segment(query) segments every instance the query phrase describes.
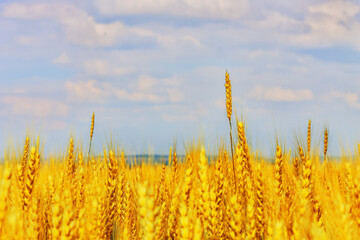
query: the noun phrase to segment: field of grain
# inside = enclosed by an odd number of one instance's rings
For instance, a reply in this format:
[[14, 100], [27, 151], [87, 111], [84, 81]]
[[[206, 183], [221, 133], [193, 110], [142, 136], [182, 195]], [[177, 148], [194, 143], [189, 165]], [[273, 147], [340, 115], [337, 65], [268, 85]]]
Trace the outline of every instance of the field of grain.
[[[162, 162], [143, 161], [125, 153], [119, 147], [111, 147], [100, 153], [94, 153], [89, 145], [85, 148], [70, 138], [67, 151], [60, 155], [42, 156], [39, 141], [26, 138], [22, 152], [6, 152], [4, 161], [0, 166], [1, 187], [0, 194], [0, 239], [269, 239], [357, 239], [360, 233], [360, 188], [359, 183], [360, 155], [357, 151], [347, 156], [343, 155], [340, 161], [327, 156], [328, 130], [324, 128], [322, 149], [313, 147], [312, 141], [311, 120], [308, 124], [307, 139], [298, 141], [295, 152], [284, 148], [284, 143], [278, 142], [274, 147], [275, 155], [272, 162], [267, 160], [248, 144], [246, 133], [246, 122], [233, 116], [230, 78], [226, 72], [226, 99], [227, 115], [230, 125], [230, 142], [217, 149], [216, 157], [209, 157], [201, 142], [189, 146], [185, 156], [177, 156], [175, 149], [170, 149], [167, 161]], [[93, 115], [89, 138], [93, 139], [94, 119]]]

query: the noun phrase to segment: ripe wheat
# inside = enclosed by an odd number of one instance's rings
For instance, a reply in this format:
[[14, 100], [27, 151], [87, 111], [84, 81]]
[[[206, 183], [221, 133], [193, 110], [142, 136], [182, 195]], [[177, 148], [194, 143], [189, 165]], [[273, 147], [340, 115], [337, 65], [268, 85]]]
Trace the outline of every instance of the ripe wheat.
[[[232, 102], [230, 77], [226, 71], [225, 78], [226, 102], [227, 117], [230, 125], [230, 151], [223, 142], [212, 156], [201, 144], [189, 146], [185, 155], [176, 152], [176, 148], [170, 148], [168, 161], [155, 162], [137, 158], [112, 145], [101, 153], [89, 150], [70, 138], [68, 148], [59, 155], [43, 156], [39, 147], [39, 141], [32, 141], [26, 136], [23, 152], [9, 151], [0, 165], [0, 239], [177, 239], [346, 239], [357, 239], [360, 233], [360, 147], [353, 153], [335, 160], [328, 152], [328, 128], [324, 130], [323, 152], [317, 148], [315, 143], [311, 144], [311, 120], [308, 124], [306, 139], [300, 139], [295, 147], [298, 151], [294, 153], [285, 148], [285, 143], [278, 143], [273, 150], [275, 154], [271, 159], [267, 159], [250, 147], [253, 146], [246, 135], [245, 121], [236, 119], [237, 138], [233, 141], [231, 131]], [[89, 146], [93, 139], [95, 119], [93, 114], [91, 119], [90, 138]], [[235, 155], [227, 156], [234, 150]]]

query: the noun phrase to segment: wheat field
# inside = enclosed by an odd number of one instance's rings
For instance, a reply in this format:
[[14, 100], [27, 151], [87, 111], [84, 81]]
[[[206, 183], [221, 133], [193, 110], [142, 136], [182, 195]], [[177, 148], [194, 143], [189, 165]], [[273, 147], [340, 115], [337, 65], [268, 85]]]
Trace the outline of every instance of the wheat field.
[[251, 148], [246, 135], [246, 122], [240, 118], [233, 119], [232, 106], [231, 83], [227, 72], [225, 81], [227, 117], [230, 127], [230, 142], [216, 149], [216, 155], [209, 155], [201, 143], [189, 144], [185, 155], [178, 156], [175, 149], [170, 149], [168, 159], [158, 162], [139, 159], [125, 153], [118, 147], [110, 147], [100, 154], [91, 151], [95, 117], [93, 113], [90, 130], [90, 147], [85, 149], [71, 137], [66, 151], [58, 155], [42, 156], [42, 151], [38, 140], [31, 140], [33, 136], [27, 136], [22, 151], [7, 153], [4, 160], [0, 165], [1, 188], [0, 193], [0, 239], [270, 239], [358, 239], [360, 223], [360, 150], [347, 156], [344, 154], [339, 160], [327, 155], [328, 141], [328, 129], [323, 129], [323, 146], [315, 148], [312, 142], [311, 120], [308, 124], [307, 137], [304, 141], [299, 140], [295, 150], [284, 149], [284, 144], [277, 141], [271, 161], [262, 156], [257, 150]]

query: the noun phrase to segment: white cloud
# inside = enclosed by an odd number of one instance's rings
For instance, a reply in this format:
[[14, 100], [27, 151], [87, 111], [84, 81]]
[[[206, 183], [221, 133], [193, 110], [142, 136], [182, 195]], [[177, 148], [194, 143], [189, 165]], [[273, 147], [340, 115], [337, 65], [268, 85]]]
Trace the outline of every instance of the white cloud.
[[1, 112], [4, 114], [27, 116], [44, 117], [53, 116], [60, 117], [64, 117], [68, 115], [69, 107], [63, 103], [58, 101], [47, 99], [28, 97], [9, 96], [5, 96], [0, 99], [1, 108]]
[[225, 19], [229, 19], [240, 18], [246, 14], [249, 7], [247, 0], [154, 0], [134, 0], [130, 1], [122, 0], [97, 0], [94, 2], [101, 13], [109, 15], [138, 15], [142, 14], [165, 15], [192, 17], [202, 18]]
[[106, 85], [98, 83], [96, 80], [89, 80], [87, 81], [76, 81], [78, 82], [66, 81], [65, 83], [65, 87], [67, 91], [68, 95], [68, 99], [71, 101], [90, 102], [104, 102], [106, 97], [110, 96], [110, 94], [109, 90]]
[[170, 102], [174, 103], [183, 101], [183, 93], [178, 88], [174, 87], [168, 79], [159, 79], [146, 76], [139, 76], [139, 78], [129, 84], [127, 84], [120, 88], [108, 82], [99, 82], [95, 80], [72, 82], [74, 81], [68, 81], [64, 84], [68, 94], [68, 98], [70, 101], [89, 102], [105, 102], [109, 100], [113, 97], [121, 101], [142, 102], [159, 103]]
[[287, 40], [298, 45], [322, 47], [331, 46], [337, 44], [350, 45], [360, 49], [360, 42], [357, 40], [360, 36], [360, 22], [354, 19], [355, 15], [359, 13], [360, 9], [358, 5], [350, 2], [338, 0], [328, 1], [318, 5], [309, 6], [307, 14], [303, 22], [311, 29], [307, 32]]
[[172, 106], [170, 110], [168, 107], [155, 107], [154, 110], [155, 110], [162, 113], [161, 116], [162, 119], [167, 122], [182, 121], [194, 121], [199, 120], [199, 118], [208, 114], [208, 110], [207, 107], [201, 104], [197, 104], [197, 105], [190, 106], [180, 105], [176, 106]]
[[349, 105], [349, 106], [360, 110], [360, 106], [359, 95], [356, 93], [349, 92], [335, 91], [331, 91], [329, 94], [330, 99], [339, 100], [343, 101], [344, 102]]
[[60, 64], [65, 64], [70, 63], [70, 60], [67, 54], [65, 53], [61, 53], [59, 56], [54, 59], [53, 58], [53, 63]]
[[[124, 30], [124, 25], [119, 22], [114, 22], [109, 24], [105, 24], [95, 23], [93, 19], [89, 18], [83, 20], [73, 18], [75, 19], [70, 19], [66, 23], [65, 33], [69, 41], [76, 44], [83, 45], [91, 47], [100, 46], [110, 46], [115, 44], [119, 40], [121, 36], [125, 36]], [[86, 22], [80, 22], [85, 21]]]
[[194, 51], [202, 51], [206, 50], [206, 46], [201, 42], [200, 37], [204, 37], [201, 32], [194, 33], [192, 29], [183, 30], [171, 29], [161, 29], [162, 31], [155, 32], [155, 37], [160, 46], [164, 48], [168, 51], [176, 54], [176, 56], [182, 55], [190, 53], [194, 53]]
[[26, 46], [43, 46], [43, 44], [45, 44], [50, 41], [54, 41], [56, 38], [57, 37], [53, 34], [40, 34], [36, 35], [21, 35], [16, 37], [15, 40], [18, 44]]
[[273, 31], [275, 30], [275, 33], [279, 34], [280, 33], [291, 34], [295, 33], [304, 28], [304, 23], [298, 20], [285, 15], [276, 11], [271, 10], [263, 10], [262, 13], [264, 15], [264, 19], [253, 19], [246, 21], [247, 25], [252, 27], [253, 28], [258, 30]]
[[149, 102], [154, 103], [163, 102], [165, 99], [161, 96], [154, 93], [150, 93], [134, 91], [135, 92], [129, 92], [123, 89], [119, 89], [115, 88], [114, 90], [113, 88], [113, 94], [120, 100], [132, 101], [137, 102]]
[[137, 88], [142, 91], [153, 91], [157, 89], [160, 86], [168, 88], [169, 87], [173, 87], [178, 86], [178, 85], [180, 81], [179, 79], [171, 78], [157, 78], [147, 75], [140, 75], [132, 86]]
[[94, 59], [90, 60], [86, 60], [84, 64], [84, 68], [85, 72], [91, 75], [107, 76], [116, 75], [121, 75], [128, 74], [129, 70], [119, 67], [104, 60], [98, 59]]
[[[118, 21], [103, 23], [98, 22], [85, 11], [65, 3], [39, 3], [29, 4], [15, 3], [5, 5], [2, 13], [3, 17], [29, 20], [50, 19], [59, 23], [63, 26], [64, 37], [70, 43], [93, 47], [104, 46], [111, 46], [121, 43], [133, 43], [140, 40], [147, 41], [155, 41], [167, 49], [177, 50], [177, 54], [182, 53], [187, 48], [190, 52], [194, 49], [207, 49], [211, 47], [206, 44], [213, 34], [219, 36], [214, 40], [217, 44], [221, 38], [227, 38], [237, 42], [251, 42], [255, 40], [263, 42], [276, 42], [286, 46], [315, 47], [325, 47], [340, 44], [349, 45], [360, 49], [360, 22], [355, 18], [360, 11], [359, 5], [351, 2], [339, 0], [326, 1], [319, 4], [315, 3], [302, 8], [301, 17], [283, 13], [274, 8], [265, 7], [258, 9], [249, 9], [253, 5], [246, 0], [158, 0], [154, 1], [144, 0], [127, 1], [123, 0], [96, 0], [95, 4], [101, 13], [105, 14], [132, 15], [167, 15], [184, 17], [226, 19], [234, 20], [240, 18], [249, 13], [254, 14], [246, 17], [240, 24], [233, 25], [226, 23], [213, 24], [209, 22], [201, 26], [196, 25], [184, 28], [164, 28], [169, 23], [152, 24], [139, 24], [129, 27]], [[17, 41], [22, 44], [35, 44], [37, 36], [18, 36]], [[260, 53], [255, 52], [254, 56]]]
[[312, 6], [309, 7], [309, 11], [312, 13], [324, 14], [324, 15], [341, 20], [347, 22], [350, 18], [354, 16], [358, 13], [360, 8], [356, 5], [355, 4], [350, 2], [350, 1], [337, 0], [333, 0], [331, 1], [327, 1], [321, 4]]
[[[302, 11], [298, 13], [301, 17], [278, 10], [276, 7], [272, 8], [264, 7], [257, 10], [253, 9], [252, 10], [261, 14], [261, 17], [255, 17], [255, 15], [244, 20], [247, 29], [230, 29], [243, 32], [240, 36], [244, 37], [240, 41], [246, 41], [248, 42], [252, 40], [270, 43], [279, 43], [285, 46], [308, 47], [318, 47], [322, 48], [337, 45], [345, 45], [354, 47], [360, 50], [360, 43], [358, 40], [360, 37], [360, 23], [357, 16], [360, 12], [359, 4], [353, 2], [340, 0], [331, 0], [327, 1], [321, 1], [321, 3], [312, 2], [305, 7]], [[260, 39], [265, 35], [266, 39]]]
[[253, 58], [257, 58], [268, 57], [276, 58], [280, 56], [279, 55], [277, 51], [273, 51], [258, 49], [260, 50], [253, 50], [249, 52], [249, 56]]
[[154, 87], [158, 84], [159, 80], [155, 78], [145, 75], [140, 75], [136, 84], [138, 89], [141, 91], [149, 91], [153, 90]]
[[166, 90], [168, 94], [168, 98], [170, 102], [174, 103], [181, 102], [184, 98], [184, 94], [179, 89], [175, 88], [169, 88]]
[[18, 3], [12, 3], [14, 4], [7, 5], [4, 9], [2, 13], [3, 16], [6, 17], [33, 20], [38, 18], [42, 18], [46, 17], [49, 18], [53, 17], [52, 14], [48, 11], [48, 5], [46, 4], [38, 4], [30, 6]]
[[[97, 23], [94, 18], [86, 13], [86, 12], [71, 5], [66, 4], [50, 3], [24, 4], [14, 3], [12, 4], [6, 5], [2, 13], [2, 16], [8, 18], [31, 20], [46, 19], [50, 19], [59, 23], [63, 26], [63, 30], [65, 34], [65, 39], [71, 43], [92, 47], [105, 46], [110, 46], [116, 44], [119, 40], [130, 39], [134, 36], [138, 37], [151, 36], [151, 32], [135, 28], [134, 29], [127, 27], [122, 23], [117, 21], [109, 23]], [[27, 44], [34, 42], [32, 38], [24, 37], [19, 37], [20, 43]]]
[[186, 35], [182, 37], [182, 40], [187, 41], [191, 43], [199, 48], [204, 48], [204, 47], [197, 38], [191, 35]]
[[293, 90], [280, 87], [265, 88], [261, 86], [256, 86], [254, 90], [250, 92], [248, 96], [255, 99], [259, 101], [264, 101], [285, 102], [295, 102], [308, 101], [313, 100], [314, 97], [312, 92], [308, 89], [305, 89]]

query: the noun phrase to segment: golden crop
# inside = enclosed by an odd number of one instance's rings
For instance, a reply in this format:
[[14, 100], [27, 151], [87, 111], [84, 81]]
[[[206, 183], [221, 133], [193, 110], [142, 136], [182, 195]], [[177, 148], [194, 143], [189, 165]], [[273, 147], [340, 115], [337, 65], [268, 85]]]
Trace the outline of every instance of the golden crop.
[[[358, 239], [360, 232], [360, 151], [350, 156], [343, 156], [340, 161], [327, 155], [328, 141], [328, 129], [324, 130], [323, 152], [311, 145], [311, 120], [308, 124], [306, 144], [297, 144], [297, 152], [286, 151], [279, 142], [274, 146], [274, 157], [270, 162], [252, 149], [246, 137], [245, 121], [236, 119], [237, 138], [234, 142], [231, 157], [225, 147], [219, 147], [216, 155], [208, 155], [201, 144], [191, 145], [185, 156], [180, 156], [171, 148], [168, 163], [148, 161], [125, 155], [119, 148], [114, 147], [99, 154], [88, 154], [71, 138], [66, 152], [61, 156], [41, 156], [39, 141], [32, 141], [27, 137], [21, 153], [6, 154], [4, 161], [0, 165], [0, 239], [184, 239]], [[231, 87], [229, 77], [226, 73], [226, 96], [227, 116], [231, 124]], [[93, 113], [90, 135], [92, 141], [94, 128], [94, 115]]]

